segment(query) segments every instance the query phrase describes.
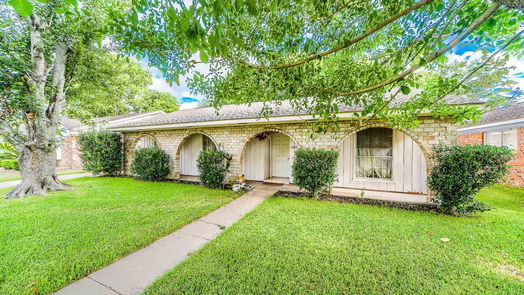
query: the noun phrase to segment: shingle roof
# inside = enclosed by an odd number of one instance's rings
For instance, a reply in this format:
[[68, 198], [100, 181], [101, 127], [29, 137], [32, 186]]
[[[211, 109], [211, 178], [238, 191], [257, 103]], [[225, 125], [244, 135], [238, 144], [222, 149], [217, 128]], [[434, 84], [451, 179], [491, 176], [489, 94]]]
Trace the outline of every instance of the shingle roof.
[[156, 113], [154, 112], [149, 112], [145, 113], [134, 113], [124, 114], [112, 116], [108, 116], [96, 118], [92, 118], [94, 122], [98, 122], [103, 121], [110, 122], [118, 120], [123, 119], [134, 117], [140, 115], [144, 115], [152, 113]]
[[[271, 112], [268, 117], [307, 115], [308, 111], [304, 109], [297, 109], [293, 107], [289, 101], [286, 100], [279, 103], [272, 102], [255, 102], [250, 104], [224, 105], [218, 110], [212, 107], [205, 107], [183, 110], [165, 114], [152, 116], [147, 118], [116, 124], [111, 128], [118, 128], [161, 125], [167, 124], [188, 123], [224, 120], [245, 119], [252, 119], [259, 118], [262, 111], [269, 108]], [[484, 103], [475, 99], [459, 96], [449, 95], [445, 97], [449, 104], [479, 104]], [[339, 113], [360, 111], [362, 109], [358, 106], [339, 105]], [[395, 104], [402, 103], [410, 99], [415, 94], [421, 91], [413, 90], [410, 96], [402, 95], [398, 95]]]
[[517, 103], [512, 105], [497, 109], [484, 113], [483, 117], [478, 121], [474, 124], [467, 125], [462, 128], [468, 127], [500, 122], [518, 119], [524, 118], [524, 102], [520, 102], [522, 103]]
[[[138, 113], [132, 113], [119, 115], [94, 118], [91, 120], [97, 125], [101, 125], [106, 128], [111, 128], [115, 124], [124, 123], [122, 122], [117, 122], [120, 120], [126, 120], [123, 122], [132, 122], [134, 118], [140, 119], [149, 118], [150, 116], [157, 115], [166, 114], [162, 111], [152, 111], [154, 112]], [[61, 123], [63, 127], [70, 131], [79, 132], [89, 129], [88, 125], [83, 124], [81, 121], [74, 119], [66, 118], [62, 118]]]
[[61, 121], [62, 126], [68, 130], [72, 130], [72, 129], [84, 126], [86, 126], [78, 120], [74, 119], [66, 118], [62, 118]]

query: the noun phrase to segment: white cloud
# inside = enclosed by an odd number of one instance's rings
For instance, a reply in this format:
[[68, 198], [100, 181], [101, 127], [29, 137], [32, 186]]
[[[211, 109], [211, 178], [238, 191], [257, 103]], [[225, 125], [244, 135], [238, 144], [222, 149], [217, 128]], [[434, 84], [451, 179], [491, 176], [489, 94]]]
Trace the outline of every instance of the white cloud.
[[524, 72], [524, 57], [520, 59], [518, 59], [511, 55], [506, 65], [515, 67], [514, 69], [510, 70], [509, 74], [514, 77], [513, 79], [518, 83], [517, 86], [518, 88], [519, 86], [521, 90], [524, 90], [524, 78], [522, 78], [522, 74], [518, 77], [515, 76], [516, 74]]
[[198, 102], [189, 102], [187, 103], [182, 103], [180, 106], [180, 110], [191, 109], [196, 108], [200, 105], [199, 104]]
[[455, 54], [456, 53], [451, 53], [447, 54], [448, 60], [450, 63], [468, 61], [472, 61], [480, 59], [483, 55], [481, 51], [479, 50], [477, 51], [469, 51], [465, 52], [461, 55]]

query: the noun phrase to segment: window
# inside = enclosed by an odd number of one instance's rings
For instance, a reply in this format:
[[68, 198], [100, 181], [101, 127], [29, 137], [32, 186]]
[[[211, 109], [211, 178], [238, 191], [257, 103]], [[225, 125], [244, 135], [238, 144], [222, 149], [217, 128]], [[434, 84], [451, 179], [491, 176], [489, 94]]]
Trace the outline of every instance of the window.
[[136, 150], [144, 148], [158, 148], [158, 145], [156, 141], [152, 136], [146, 135], [144, 136], [142, 136], [136, 146], [135, 149]]
[[204, 135], [203, 136], [203, 150], [206, 151], [212, 150], [216, 150], [216, 147], [213, 141], [208, 137]]
[[370, 128], [357, 133], [357, 163], [356, 176], [358, 177], [384, 179], [391, 179], [392, 173], [392, 162], [393, 130], [388, 128]]
[[515, 149], [517, 148], [517, 130], [515, 129], [506, 129], [508, 130], [503, 130], [488, 132], [486, 132], [485, 141], [484, 143], [487, 145], [502, 146], [506, 146], [510, 148]]
[[56, 150], [56, 158], [57, 160], [61, 160], [62, 158], [62, 151], [61, 146], [58, 146]]

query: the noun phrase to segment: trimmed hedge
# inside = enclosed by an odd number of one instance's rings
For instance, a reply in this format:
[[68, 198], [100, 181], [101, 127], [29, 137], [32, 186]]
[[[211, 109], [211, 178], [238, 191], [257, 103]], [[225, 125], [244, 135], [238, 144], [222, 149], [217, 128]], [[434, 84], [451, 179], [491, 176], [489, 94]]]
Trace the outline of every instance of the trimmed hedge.
[[322, 149], [318, 148], [300, 148], [295, 151], [292, 169], [293, 182], [300, 188], [306, 191], [314, 197], [318, 197], [319, 193], [326, 191], [333, 185], [336, 177], [336, 169], [339, 152], [335, 150]]
[[170, 173], [170, 158], [168, 154], [164, 151], [160, 149], [152, 148], [143, 148], [135, 151], [134, 155], [134, 159], [131, 166], [131, 171], [134, 176], [139, 179], [150, 181], [160, 181], [165, 179]]
[[513, 151], [506, 147], [501, 147], [485, 145], [448, 146], [441, 145], [434, 148], [434, 156], [435, 164], [428, 178], [429, 188], [437, 193], [436, 194], [433, 201], [438, 205], [441, 212], [449, 214], [466, 214], [478, 211], [483, 211], [490, 210], [489, 206], [474, 199], [475, 194], [484, 187], [495, 184], [505, 177], [509, 169], [508, 163], [513, 157]]
[[229, 170], [231, 159], [232, 161], [232, 156], [225, 152], [217, 150], [212, 150], [208, 151], [201, 151], [197, 160], [197, 165], [199, 172], [199, 176], [200, 180], [205, 187], [214, 188], [219, 188], [223, 187], [226, 176]]
[[92, 172], [95, 174], [104, 174], [114, 176], [119, 174], [122, 172], [123, 164], [123, 149], [120, 136], [119, 134], [106, 132], [94, 132], [90, 133], [82, 134], [79, 139], [82, 163], [83, 161], [84, 170]]

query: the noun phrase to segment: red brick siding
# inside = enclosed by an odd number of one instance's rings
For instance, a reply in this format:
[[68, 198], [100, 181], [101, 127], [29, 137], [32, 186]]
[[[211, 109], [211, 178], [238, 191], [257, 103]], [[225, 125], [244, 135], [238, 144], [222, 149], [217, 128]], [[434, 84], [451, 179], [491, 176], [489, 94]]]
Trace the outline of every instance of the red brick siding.
[[513, 185], [524, 186], [524, 128], [517, 128], [517, 144], [518, 142], [517, 149], [515, 159], [509, 163], [512, 166], [510, 175], [509, 176]]
[[57, 160], [57, 164], [56, 168], [59, 170], [65, 170], [69, 169], [76, 170], [82, 170], [83, 168], [80, 157], [79, 145], [78, 140], [78, 136], [66, 136], [61, 144], [61, 159]]
[[471, 144], [480, 145], [478, 144], [483, 144], [484, 140], [484, 133], [480, 132], [482, 133], [478, 133], [466, 134], [458, 135], [457, 142], [457, 144], [462, 146], [464, 145]]
[[[516, 154], [514, 160], [509, 162], [512, 167], [508, 176], [512, 185], [520, 186], [524, 186], [524, 128], [517, 128], [517, 140], [518, 144]], [[484, 133], [473, 133], [471, 134], [464, 134], [458, 135], [457, 142], [459, 145], [474, 144], [483, 144], [484, 140]]]

